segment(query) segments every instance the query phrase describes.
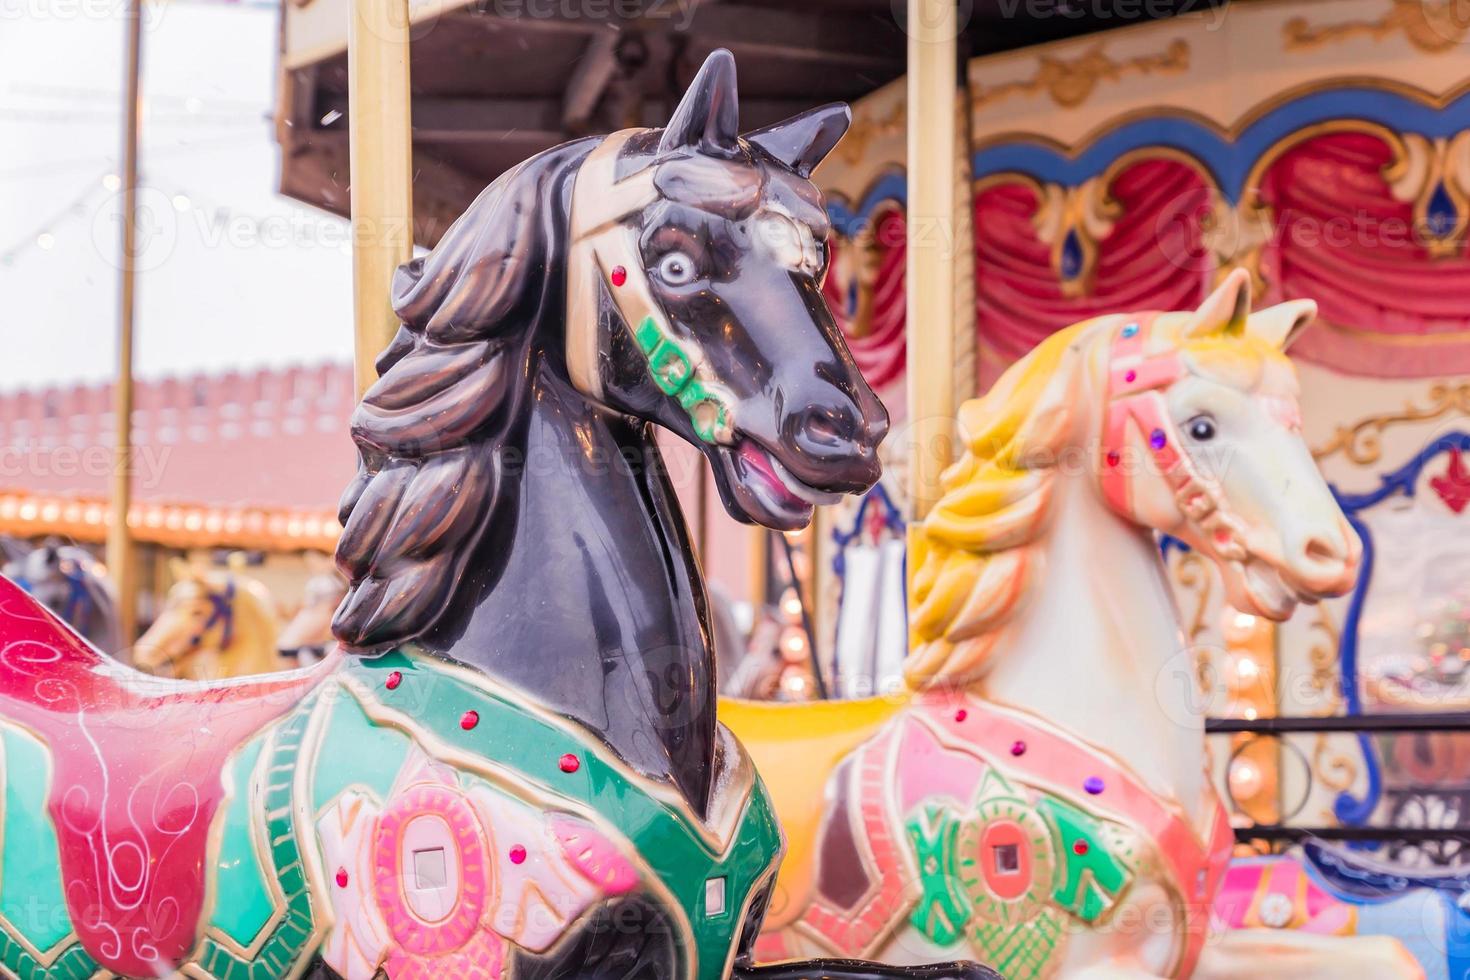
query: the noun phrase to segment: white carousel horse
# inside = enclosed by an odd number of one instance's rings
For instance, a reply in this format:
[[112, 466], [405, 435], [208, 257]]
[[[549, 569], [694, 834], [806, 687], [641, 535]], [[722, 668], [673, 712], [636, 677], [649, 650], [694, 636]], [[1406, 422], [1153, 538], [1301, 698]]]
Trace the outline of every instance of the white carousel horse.
[[1353, 584], [1361, 549], [1301, 440], [1295, 373], [1283, 349], [1316, 312], [1310, 301], [1250, 313], [1249, 276], [1238, 269], [1194, 312], [1105, 316], [1059, 331], [1011, 369], [987, 396], [960, 409], [964, 455], [943, 477], [944, 496], [925, 521], [911, 529], [912, 592], [906, 696], [810, 705], [724, 704], [720, 715], [747, 745], [772, 793], [790, 844], [759, 950], [762, 957], [841, 953], [904, 963], [944, 955], [972, 955], [1013, 980], [1050, 977], [1415, 977], [1420, 969], [1397, 942], [1375, 937], [1333, 938], [1247, 929], [1211, 940], [1210, 907], [1232, 850], [1233, 834], [1204, 767], [1203, 709], [1154, 534], [1170, 533], [1215, 562], [1236, 608], [1280, 620], [1302, 602], [1340, 594]]

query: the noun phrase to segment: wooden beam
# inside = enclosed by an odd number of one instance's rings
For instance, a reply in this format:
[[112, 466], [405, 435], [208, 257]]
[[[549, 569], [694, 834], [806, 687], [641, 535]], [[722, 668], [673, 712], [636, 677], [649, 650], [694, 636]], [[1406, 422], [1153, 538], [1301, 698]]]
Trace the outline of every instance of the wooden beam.
[[908, 0], [907, 149], [908, 187], [908, 235], [906, 281], [908, 413], [910, 430], [909, 461], [909, 496], [913, 519], [922, 520], [940, 496], [940, 475], [952, 459], [956, 405], [953, 376], [957, 359], [954, 298], [957, 284], [954, 208], [958, 158], [957, 95], [957, 29], [955, 0]]
[[387, 346], [399, 327], [390, 302], [391, 280], [398, 266], [412, 258], [412, 223], [411, 118], [409, 80], [409, 0], [354, 0], [349, 33], [349, 105], [371, 109], [351, 114], [350, 139], [354, 277], [355, 373], [359, 394], [376, 381], [375, 358]]

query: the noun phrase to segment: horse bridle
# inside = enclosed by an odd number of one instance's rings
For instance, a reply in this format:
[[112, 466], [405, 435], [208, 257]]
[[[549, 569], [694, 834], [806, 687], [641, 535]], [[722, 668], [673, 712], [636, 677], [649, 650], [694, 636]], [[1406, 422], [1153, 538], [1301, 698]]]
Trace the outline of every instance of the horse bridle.
[[[68, 585], [68, 596], [60, 613], [62, 620], [73, 624], [89, 608], [93, 600], [87, 586], [85, 573], [78, 564], [69, 559], [58, 564], [57, 570]], [[16, 577], [16, 584], [27, 593], [34, 594], [34, 584], [25, 576]]]
[[1157, 467], [1175, 495], [1175, 501], [1189, 526], [1197, 532], [1195, 544], [1224, 562], [1244, 562], [1247, 557], [1243, 524], [1230, 508], [1217, 481], [1204, 474], [1181, 446], [1181, 436], [1168, 413], [1164, 390], [1182, 377], [1186, 372], [1177, 349], [1149, 354], [1146, 346], [1158, 313], [1149, 313], [1122, 324], [1112, 341], [1107, 367], [1107, 406], [1101, 441], [1102, 458], [1100, 468], [1102, 493], [1112, 510], [1134, 523], [1141, 523], [1132, 496], [1132, 483], [1128, 470], [1128, 439], [1131, 422], [1143, 437]]
[[217, 625], [221, 626], [220, 649], [228, 648], [233, 642], [235, 582], [233, 578], [228, 578], [222, 593], [206, 591], [205, 596], [211, 604], [211, 613], [199, 630], [191, 637], [189, 643], [182, 652], [167, 659], [165, 663], [172, 663], [197, 651], [202, 645], [210, 630]]
[[600, 399], [604, 393], [599, 369], [598, 294], [604, 289], [630, 332], [657, 387], [681, 406], [702, 442], [726, 445], [733, 441], [735, 398], [717, 379], [699, 345], [676, 334], [653, 294], [641, 260], [637, 228], [625, 222], [661, 198], [654, 184], [653, 165], [617, 181], [616, 166], [620, 150], [638, 130], [628, 129], [611, 135], [589, 154], [576, 176], [572, 195], [567, 275], [566, 358], [572, 383], [587, 396]]

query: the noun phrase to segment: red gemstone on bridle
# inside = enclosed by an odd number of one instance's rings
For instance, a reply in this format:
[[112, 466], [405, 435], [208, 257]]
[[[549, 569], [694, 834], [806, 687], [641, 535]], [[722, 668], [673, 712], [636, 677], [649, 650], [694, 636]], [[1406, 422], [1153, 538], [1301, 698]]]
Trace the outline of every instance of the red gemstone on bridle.
[[1073, 849], [1074, 853], [1080, 856], [1085, 855], [1089, 852], [1090, 847], [1087, 841], [1083, 840], [1077, 840], [1073, 845]]
[[385, 681], [385, 687], [389, 690], [396, 690], [402, 681], [402, 675], [400, 671], [395, 670], [388, 675]]
[[349, 880], [349, 875], [345, 868], [340, 868], [336, 871], [335, 880], [338, 887], [343, 888], [347, 887]]
[[580, 767], [580, 761], [576, 755], [571, 753], [566, 753], [559, 759], [559, 768], [565, 773], [575, 773]]
[[468, 710], [462, 716], [460, 722], [461, 729], [470, 730], [476, 727], [479, 722], [479, 716], [477, 711], [473, 710]]
[[527, 852], [524, 846], [517, 844], [510, 848], [509, 854], [509, 858], [512, 863], [518, 865], [523, 864], [527, 857]]
[[955, 712], [955, 722], [964, 722], [968, 715], [967, 709], [961, 708]]
[[620, 265], [612, 268], [610, 275], [611, 283], [618, 288], [625, 284], [627, 277], [626, 269]]

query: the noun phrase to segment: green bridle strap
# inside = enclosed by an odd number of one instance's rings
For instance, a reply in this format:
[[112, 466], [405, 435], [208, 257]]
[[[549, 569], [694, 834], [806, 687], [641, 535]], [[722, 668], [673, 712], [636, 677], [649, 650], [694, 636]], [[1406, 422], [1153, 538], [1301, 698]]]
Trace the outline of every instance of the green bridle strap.
[[647, 360], [650, 372], [659, 389], [676, 399], [689, 417], [695, 432], [701, 440], [713, 444], [718, 442], [718, 434], [729, 426], [729, 410], [722, 393], [698, 378], [693, 364], [676, 339], [663, 330], [652, 315], [645, 317], [634, 331], [635, 341]]

